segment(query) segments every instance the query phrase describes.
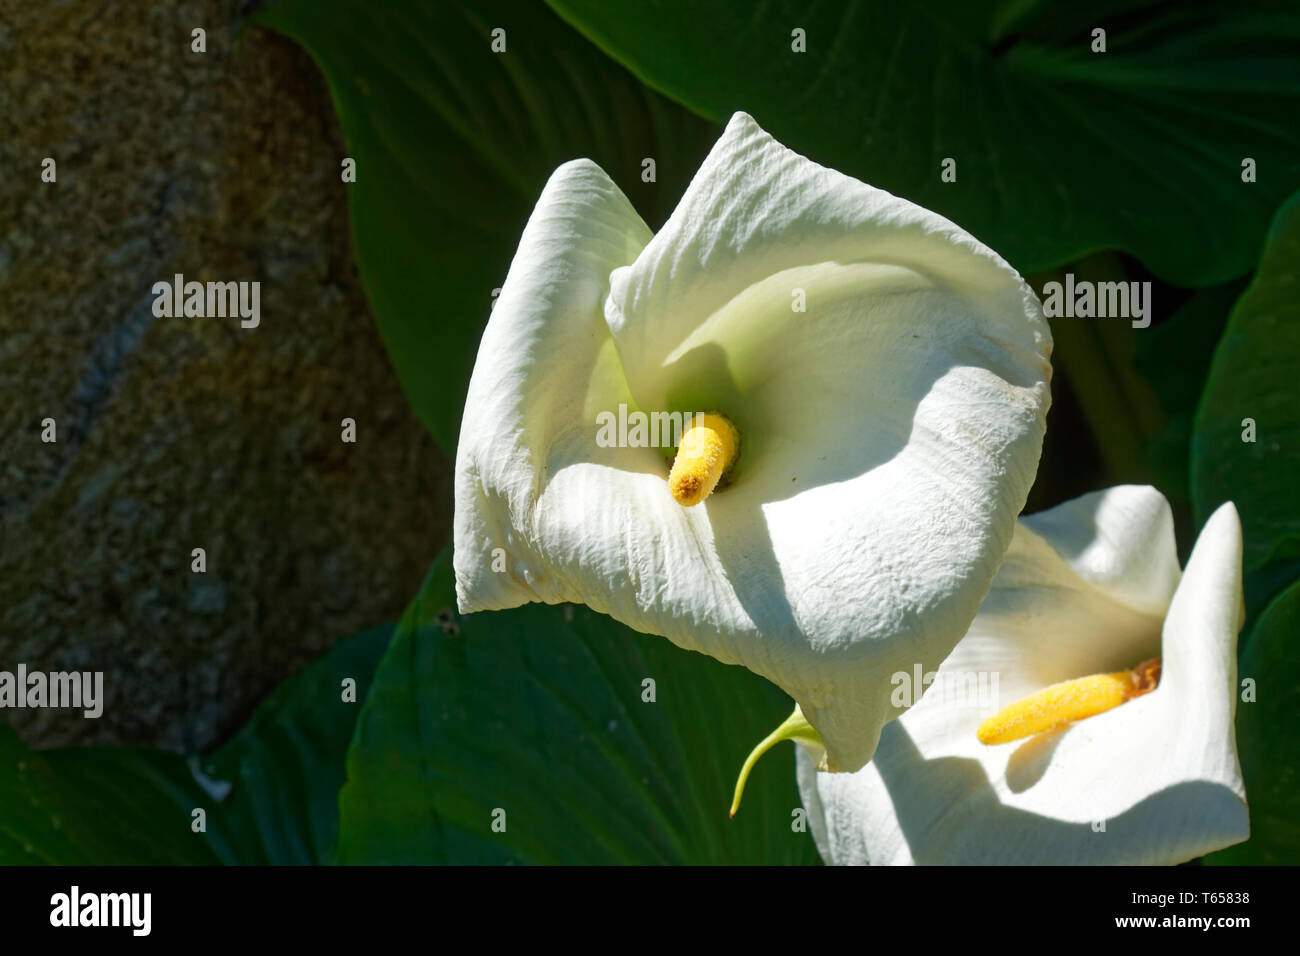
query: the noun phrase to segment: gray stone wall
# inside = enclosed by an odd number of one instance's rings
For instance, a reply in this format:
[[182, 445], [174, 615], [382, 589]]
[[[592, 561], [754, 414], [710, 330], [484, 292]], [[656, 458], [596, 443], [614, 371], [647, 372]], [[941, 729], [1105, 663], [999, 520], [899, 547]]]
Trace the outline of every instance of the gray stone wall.
[[[60, 710], [0, 712], [31, 744], [114, 743], [204, 750], [236, 730], [273, 686], [340, 638], [398, 616], [449, 533], [449, 466], [406, 405], [367, 308], [350, 250], [345, 189], [338, 176], [344, 147], [325, 84], [308, 56], [278, 34], [240, 26], [257, 3], [228, 0], [0, 0], [0, 669], [104, 670], [107, 704], [98, 721]], [[177, 272], [192, 280], [260, 280], [262, 325], [246, 331], [234, 319], [153, 317], [151, 285]], [[344, 416], [359, 423], [355, 446], [339, 440]], [[57, 419], [58, 443], [41, 443], [41, 420]], [[190, 52], [192, 28], [207, 30], [207, 54]], [[189, 570], [194, 547], [207, 549], [207, 574]], [[57, 160], [57, 184], [40, 182], [44, 157]]]

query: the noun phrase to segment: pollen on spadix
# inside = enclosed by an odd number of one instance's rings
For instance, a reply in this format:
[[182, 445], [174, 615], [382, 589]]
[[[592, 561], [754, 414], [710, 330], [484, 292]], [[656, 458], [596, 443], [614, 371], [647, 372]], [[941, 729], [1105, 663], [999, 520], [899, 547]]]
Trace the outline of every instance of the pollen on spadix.
[[685, 507], [696, 505], [709, 496], [738, 456], [740, 441], [739, 432], [730, 420], [717, 412], [709, 411], [690, 416], [669, 475], [669, 489], [674, 499]]
[[1128, 671], [1092, 675], [1049, 686], [1010, 705], [980, 724], [976, 732], [979, 741], [987, 745], [1002, 744], [1063, 727], [1073, 722], [1102, 713], [1155, 689], [1159, 681], [1161, 660], [1154, 658], [1143, 662]]

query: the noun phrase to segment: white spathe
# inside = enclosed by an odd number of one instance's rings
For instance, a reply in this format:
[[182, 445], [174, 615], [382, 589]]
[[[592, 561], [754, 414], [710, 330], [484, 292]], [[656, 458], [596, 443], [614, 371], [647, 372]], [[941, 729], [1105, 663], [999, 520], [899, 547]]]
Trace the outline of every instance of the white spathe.
[[[1050, 333], [1033, 290], [1002, 259], [947, 219], [812, 162], [779, 145], [748, 116], [736, 113], [661, 232], [654, 236], [608, 177], [590, 161], [569, 162], [554, 172], [531, 217], [483, 337], [470, 385], [456, 459], [454, 565], [461, 612], [509, 608], [532, 601], [584, 603], [634, 628], [764, 675], [792, 695], [826, 742], [831, 767], [857, 770], [871, 757], [881, 726], [900, 712], [889, 705], [889, 675], [918, 661], [935, 668], [966, 630], [994, 577], [1036, 471], [1049, 401]], [[743, 443], [733, 482], [693, 509], [677, 505], [667, 488], [669, 449], [598, 447], [597, 415], [623, 404], [646, 413], [719, 410], [738, 425]]]
[[[1235, 745], [1236, 641], [1242, 620], [1241, 529], [1234, 505], [1225, 503], [1208, 519], [1180, 581], [1170, 508], [1160, 492], [1148, 487], [1122, 486], [1090, 494], [1022, 520], [988, 598], [968, 633], [941, 667], [930, 693], [882, 733], [873, 761], [855, 774], [818, 774], [806, 752], [798, 755], [799, 784], [818, 848], [826, 862], [842, 864], [1175, 864], [1247, 839], [1248, 814]], [[975, 729], [986, 716], [1047, 685], [1095, 673], [1120, 671], [1159, 654], [1163, 669], [1157, 690], [1058, 731], [992, 747], [977, 742]], [[943, 691], [991, 674], [998, 675], [998, 701]]]

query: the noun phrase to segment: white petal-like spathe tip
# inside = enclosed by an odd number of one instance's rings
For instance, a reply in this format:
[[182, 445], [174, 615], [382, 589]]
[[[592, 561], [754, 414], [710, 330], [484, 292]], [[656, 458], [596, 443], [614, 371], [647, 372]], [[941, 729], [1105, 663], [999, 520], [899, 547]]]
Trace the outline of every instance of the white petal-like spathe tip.
[[596, 447], [592, 425], [597, 409], [615, 407], [629, 399], [602, 310], [611, 270], [634, 259], [652, 235], [626, 198], [599, 167], [585, 159], [560, 166], [550, 178], [529, 221], [482, 338], [468, 392], [456, 459], [453, 563], [460, 610], [465, 613], [551, 599], [561, 586], [544, 560], [530, 526], [547, 479], [571, 463], [593, 471], [621, 469], [626, 451]]
[[[1179, 581], [1168, 507], [1153, 489], [1125, 487], [1094, 493], [1023, 521], [985, 605], [921, 702], [884, 731], [873, 762], [852, 776], [817, 773], [800, 754], [799, 781], [819, 849], [828, 862], [854, 864], [1168, 864], [1179, 863], [1248, 838], [1249, 824], [1233, 729], [1236, 643], [1241, 601], [1241, 533], [1235, 510], [1227, 504], [1209, 520]], [[1059, 731], [993, 747], [980, 744], [974, 734], [982, 718], [1053, 682], [1130, 667], [1156, 652], [1162, 656], [1163, 673], [1157, 690]]]
[[[596, 381], [565, 352], [541, 354], [535, 338], [516, 342], [508, 366], [535, 369], [532, 379], [475, 371], [458, 458], [456, 564], [464, 606], [505, 607], [527, 600], [577, 601], [681, 646], [750, 668], [790, 692], [825, 741], [831, 767], [854, 770], [870, 758], [881, 726], [901, 712], [889, 702], [892, 673], [937, 666], [967, 629], [998, 568], [1035, 473], [1049, 400], [1050, 335], [1034, 293], [1002, 259], [959, 228], [931, 212], [815, 164], [783, 147], [743, 114], [736, 114], [660, 234], [610, 271], [604, 329], [589, 332], [613, 385]], [[597, 449], [594, 411], [616, 411], [620, 400], [646, 412], [720, 411], [737, 423], [743, 439], [732, 484], [692, 509], [677, 506], [667, 491], [665, 457], [654, 449]], [[488, 398], [524, 407], [541, 399], [550, 411], [524, 423], [475, 406]], [[484, 440], [464, 437], [473, 425], [507, 433], [514, 456], [488, 462]], [[527, 308], [541, 330], [549, 307], [508, 294], [514, 268], [491, 322], [509, 322], [502, 309]], [[494, 584], [488, 568], [492, 545], [510, 553], [512, 585]], [[559, 377], [574, 394], [563, 410], [541, 395]], [[486, 337], [479, 363], [502, 361]]]

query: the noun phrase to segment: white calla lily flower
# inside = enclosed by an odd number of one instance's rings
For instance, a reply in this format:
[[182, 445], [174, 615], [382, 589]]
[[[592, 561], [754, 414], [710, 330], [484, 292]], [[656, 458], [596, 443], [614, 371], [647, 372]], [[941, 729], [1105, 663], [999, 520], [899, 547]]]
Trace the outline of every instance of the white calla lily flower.
[[[528, 602], [582, 602], [634, 628], [766, 676], [794, 697], [826, 743], [829, 767], [852, 771], [870, 759], [882, 724], [893, 717], [887, 680], [902, 660], [938, 665], [967, 628], [994, 577], [1035, 474], [1049, 401], [1050, 333], [1033, 290], [1000, 257], [941, 216], [820, 166], [781, 146], [744, 113], [735, 115], [662, 230], [653, 235], [609, 178], [590, 161], [569, 162], [555, 171], [537, 204], [484, 333], [468, 393], [456, 461], [454, 567], [461, 612], [509, 608]], [[671, 448], [636, 447], [635, 421], [624, 444], [601, 439], [602, 419], [708, 412], [712, 427], [691, 438], [668, 483]]]
[[[807, 752], [798, 754], [798, 776], [811, 830], [824, 860], [839, 864], [1175, 864], [1247, 839], [1248, 811], [1235, 745], [1236, 639], [1243, 618], [1240, 522], [1232, 504], [1221, 505], [1206, 524], [1180, 577], [1169, 504], [1151, 487], [1123, 486], [1087, 495], [1022, 520], [991, 591], [967, 635], [938, 670], [928, 694], [884, 731], [872, 762], [855, 774], [819, 774]], [[1160, 655], [1160, 679], [1155, 689], [1053, 730], [1053, 716], [1029, 707], [1043, 731], [1008, 743], [982, 744], [977, 735], [1028, 709], [1017, 703], [987, 721], [994, 709], [1027, 696], [1032, 704], [1050, 685], [1086, 690], [1107, 678], [1076, 679], [1097, 673], [1120, 678], [1132, 665]], [[1053, 706], [1069, 715], [1081, 694], [1054, 694]], [[970, 691], [987, 688], [996, 676], [997, 702]]]

